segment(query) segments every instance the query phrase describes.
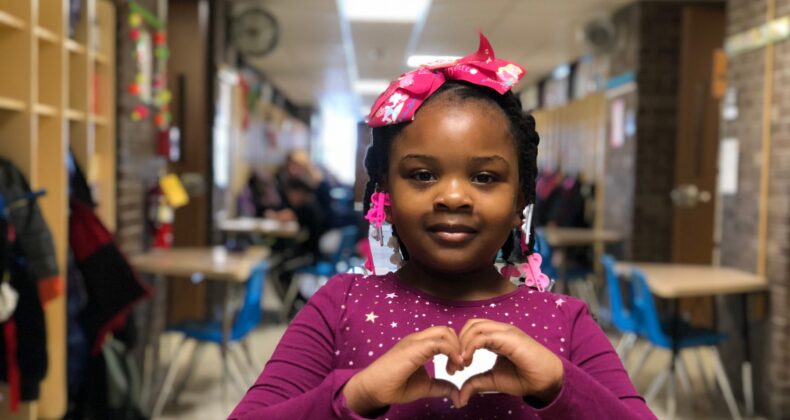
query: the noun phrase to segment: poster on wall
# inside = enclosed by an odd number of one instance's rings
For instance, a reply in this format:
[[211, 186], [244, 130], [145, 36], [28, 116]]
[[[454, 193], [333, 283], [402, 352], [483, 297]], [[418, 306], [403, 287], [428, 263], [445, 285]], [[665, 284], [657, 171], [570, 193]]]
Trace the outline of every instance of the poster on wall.
[[613, 148], [620, 148], [623, 146], [625, 139], [625, 102], [623, 98], [618, 98], [611, 101], [610, 120], [610, 143]]
[[737, 193], [738, 189], [738, 172], [739, 150], [739, 143], [737, 138], [726, 138], [721, 141], [719, 157], [718, 188], [719, 194], [724, 195], [732, 195]]

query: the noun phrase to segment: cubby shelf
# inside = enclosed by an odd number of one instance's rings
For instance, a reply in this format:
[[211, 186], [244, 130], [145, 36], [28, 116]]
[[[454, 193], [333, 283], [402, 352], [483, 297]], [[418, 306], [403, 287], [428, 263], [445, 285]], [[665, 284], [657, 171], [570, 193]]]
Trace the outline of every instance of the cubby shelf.
[[4, 27], [7, 28], [20, 30], [26, 27], [24, 20], [18, 18], [7, 12], [0, 10], [0, 30]]
[[[70, 16], [69, 0], [0, 0], [0, 65], [2, 72], [0, 79], [0, 158], [9, 160], [23, 172], [33, 189], [46, 189], [46, 195], [37, 200], [52, 235], [61, 276], [66, 279], [68, 247], [68, 185], [67, 150], [73, 150], [76, 161], [86, 170], [96, 171], [91, 187], [96, 193], [97, 213], [110, 230], [114, 231], [116, 216], [115, 75], [116, 10], [113, 0], [81, 0], [80, 17]], [[39, 402], [23, 402], [12, 419], [64, 418], [67, 406], [65, 297], [60, 295], [45, 305], [48, 355], [47, 375], [40, 384]], [[0, 419], [10, 412], [7, 398], [0, 398]], [[8, 396], [7, 386], [0, 381], [0, 396]]]

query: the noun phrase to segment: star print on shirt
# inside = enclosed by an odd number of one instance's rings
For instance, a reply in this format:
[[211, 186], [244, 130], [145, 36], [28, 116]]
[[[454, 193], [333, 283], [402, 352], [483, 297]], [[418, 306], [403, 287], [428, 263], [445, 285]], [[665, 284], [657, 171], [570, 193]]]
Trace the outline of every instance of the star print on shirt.
[[397, 297], [399, 297], [394, 293], [390, 293], [386, 295], [386, 298], [389, 299], [393, 299]]
[[564, 299], [560, 298], [558, 298], [555, 302], [556, 306], [562, 306], [562, 304], [566, 302]]
[[375, 322], [376, 318], [379, 316], [374, 314], [376, 313], [372, 312], [368, 314], [366, 314], [366, 322], [376, 323]]
[[399, 325], [398, 324], [397, 322], [393, 322], [389, 325], [393, 328], [395, 328]]

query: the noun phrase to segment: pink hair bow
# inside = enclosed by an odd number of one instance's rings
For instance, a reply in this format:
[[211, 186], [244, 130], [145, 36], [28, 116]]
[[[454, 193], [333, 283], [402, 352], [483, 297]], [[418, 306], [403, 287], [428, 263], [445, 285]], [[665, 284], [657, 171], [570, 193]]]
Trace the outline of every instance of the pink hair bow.
[[477, 52], [468, 56], [453, 61], [426, 65], [404, 74], [396, 80], [377, 98], [368, 117], [368, 124], [372, 127], [379, 127], [413, 120], [416, 110], [447, 80], [459, 80], [491, 88], [501, 94], [505, 93], [522, 78], [525, 73], [524, 68], [517, 64], [504, 60], [495, 58], [493, 49], [484, 35], [480, 34], [480, 44]]

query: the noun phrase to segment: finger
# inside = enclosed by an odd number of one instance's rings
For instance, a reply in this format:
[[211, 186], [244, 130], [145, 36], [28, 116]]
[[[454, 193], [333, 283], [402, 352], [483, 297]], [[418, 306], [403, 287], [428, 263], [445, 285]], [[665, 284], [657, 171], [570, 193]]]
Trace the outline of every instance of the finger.
[[437, 379], [432, 379], [429, 383], [429, 388], [424, 398], [437, 398], [446, 397], [451, 399], [454, 404], [459, 401], [459, 390], [455, 385], [448, 381]]
[[508, 331], [496, 330], [492, 331], [483, 331], [473, 336], [463, 344], [462, 353], [465, 359], [468, 355], [470, 361], [476, 350], [485, 348], [499, 355], [510, 359], [514, 350], [518, 344], [518, 336]]
[[473, 376], [466, 381], [459, 393], [459, 408], [467, 405], [472, 396], [482, 392], [497, 391], [496, 385], [492, 373], [490, 371]]
[[475, 318], [468, 320], [458, 334], [459, 340], [469, 329], [478, 324], [483, 323], [489, 321], [486, 319]]
[[488, 322], [486, 323], [478, 323], [469, 329], [460, 337], [461, 347], [461, 354], [464, 361], [464, 366], [468, 366], [472, 361], [476, 350], [483, 347], [487, 347], [487, 344], [477, 344], [482, 340], [487, 343], [484, 339], [490, 339], [491, 334], [507, 334], [511, 327], [496, 323]]
[[414, 334], [410, 344], [419, 349], [420, 358], [419, 363], [423, 364], [438, 354], [445, 354], [448, 358], [448, 367], [455, 370], [461, 362], [460, 353], [461, 345], [454, 330], [448, 327], [442, 327], [440, 326], [427, 329], [419, 333]]

